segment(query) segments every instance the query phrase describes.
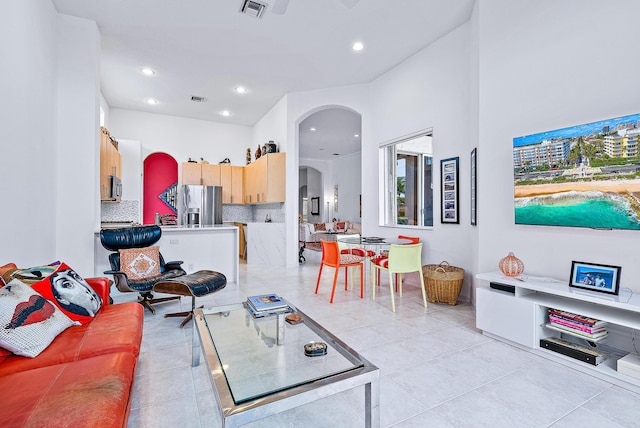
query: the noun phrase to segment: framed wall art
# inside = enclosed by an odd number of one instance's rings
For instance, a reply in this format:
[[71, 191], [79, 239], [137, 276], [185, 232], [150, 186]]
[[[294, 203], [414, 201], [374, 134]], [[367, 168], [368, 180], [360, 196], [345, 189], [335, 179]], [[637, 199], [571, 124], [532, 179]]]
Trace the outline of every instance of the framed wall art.
[[572, 287], [594, 291], [615, 295], [619, 295], [619, 288], [621, 267], [574, 261], [572, 261], [571, 274], [569, 286]]
[[319, 197], [312, 197], [311, 200], [311, 215], [319, 215]]
[[470, 203], [471, 225], [477, 225], [477, 177], [476, 173], [477, 169], [477, 159], [476, 161], [477, 149], [475, 148], [471, 151], [470, 162], [470, 175], [471, 179], [470, 188]]
[[440, 161], [441, 171], [441, 223], [446, 223], [459, 224], [459, 200], [458, 177], [459, 172], [458, 167], [459, 161], [459, 157], [444, 159]]

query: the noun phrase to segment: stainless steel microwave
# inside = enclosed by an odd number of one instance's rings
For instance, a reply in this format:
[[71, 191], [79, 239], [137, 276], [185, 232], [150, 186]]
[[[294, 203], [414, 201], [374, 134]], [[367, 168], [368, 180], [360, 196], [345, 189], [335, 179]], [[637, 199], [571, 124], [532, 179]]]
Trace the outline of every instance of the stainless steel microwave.
[[114, 201], [120, 201], [122, 196], [122, 185], [121, 180], [117, 177], [112, 175], [111, 177], [110, 175], [110, 184], [111, 182], [110, 191], [110, 199]]

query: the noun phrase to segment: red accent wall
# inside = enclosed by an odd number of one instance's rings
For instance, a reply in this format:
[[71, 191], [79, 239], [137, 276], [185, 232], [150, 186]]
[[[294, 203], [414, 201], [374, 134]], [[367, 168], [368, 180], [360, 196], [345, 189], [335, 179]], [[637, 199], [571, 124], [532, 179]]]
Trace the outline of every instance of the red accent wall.
[[178, 165], [175, 159], [171, 156], [165, 153], [154, 153], [145, 158], [143, 165], [144, 174], [143, 187], [143, 224], [154, 224], [155, 220], [155, 213], [164, 214], [170, 214], [174, 212], [157, 196], [178, 180]]

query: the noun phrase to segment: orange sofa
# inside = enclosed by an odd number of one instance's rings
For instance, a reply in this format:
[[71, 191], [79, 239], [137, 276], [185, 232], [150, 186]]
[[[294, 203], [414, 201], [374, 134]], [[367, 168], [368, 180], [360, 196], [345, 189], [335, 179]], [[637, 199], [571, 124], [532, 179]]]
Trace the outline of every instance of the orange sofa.
[[90, 427], [126, 427], [131, 405], [131, 394], [142, 336], [143, 322], [143, 307], [137, 303], [109, 304], [109, 293], [110, 281], [106, 278], [90, 278], [86, 280], [102, 298], [103, 307], [91, 322], [81, 326], [73, 326], [66, 329], [40, 354], [34, 358], [11, 355], [0, 362], [0, 391], [4, 391], [0, 409], [0, 427], [42, 427], [47, 426]]

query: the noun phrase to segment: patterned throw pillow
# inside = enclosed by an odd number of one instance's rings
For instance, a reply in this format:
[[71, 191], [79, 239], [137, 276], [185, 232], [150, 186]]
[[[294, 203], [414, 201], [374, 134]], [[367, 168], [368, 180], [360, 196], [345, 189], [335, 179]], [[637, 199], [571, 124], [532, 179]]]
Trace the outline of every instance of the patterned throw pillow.
[[20, 280], [22, 283], [30, 285], [40, 281], [53, 273], [60, 265], [60, 260], [47, 265], [25, 268], [14, 268], [16, 267], [9, 268], [4, 266], [0, 268], [0, 274], [5, 283], [7, 283], [14, 279]]
[[121, 271], [125, 272], [128, 278], [134, 281], [138, 281], [156, 277], [160, 275], [159, 246], [152, 246], [150, 247], [120, 250], [120, 267]]
[[0, 346], [18, 355], [29, 357], [34, 357], [41, 353], [61, 332], [75, 324], [54, 305], [27, 285], [17, 280], [13, 280], [0, 290]]
[[346, 231], [346, 222], [337, 222], [336, 221], [335, 226], [336, 231], [341, 232]]
[[32, 288], [54, 304], [66, 315], [74, 321], [84, 324], [90, 322], [102, 306], [102, 301], [100, 297], [87, 282], [65, 263], [62, 263], [55, 272], [43, 280], [32, 285]]
[[324, 223], [317, 223], [315, 224], [314, 225], [314, 230], [317, 231], [326, 231], [326, 228]]

